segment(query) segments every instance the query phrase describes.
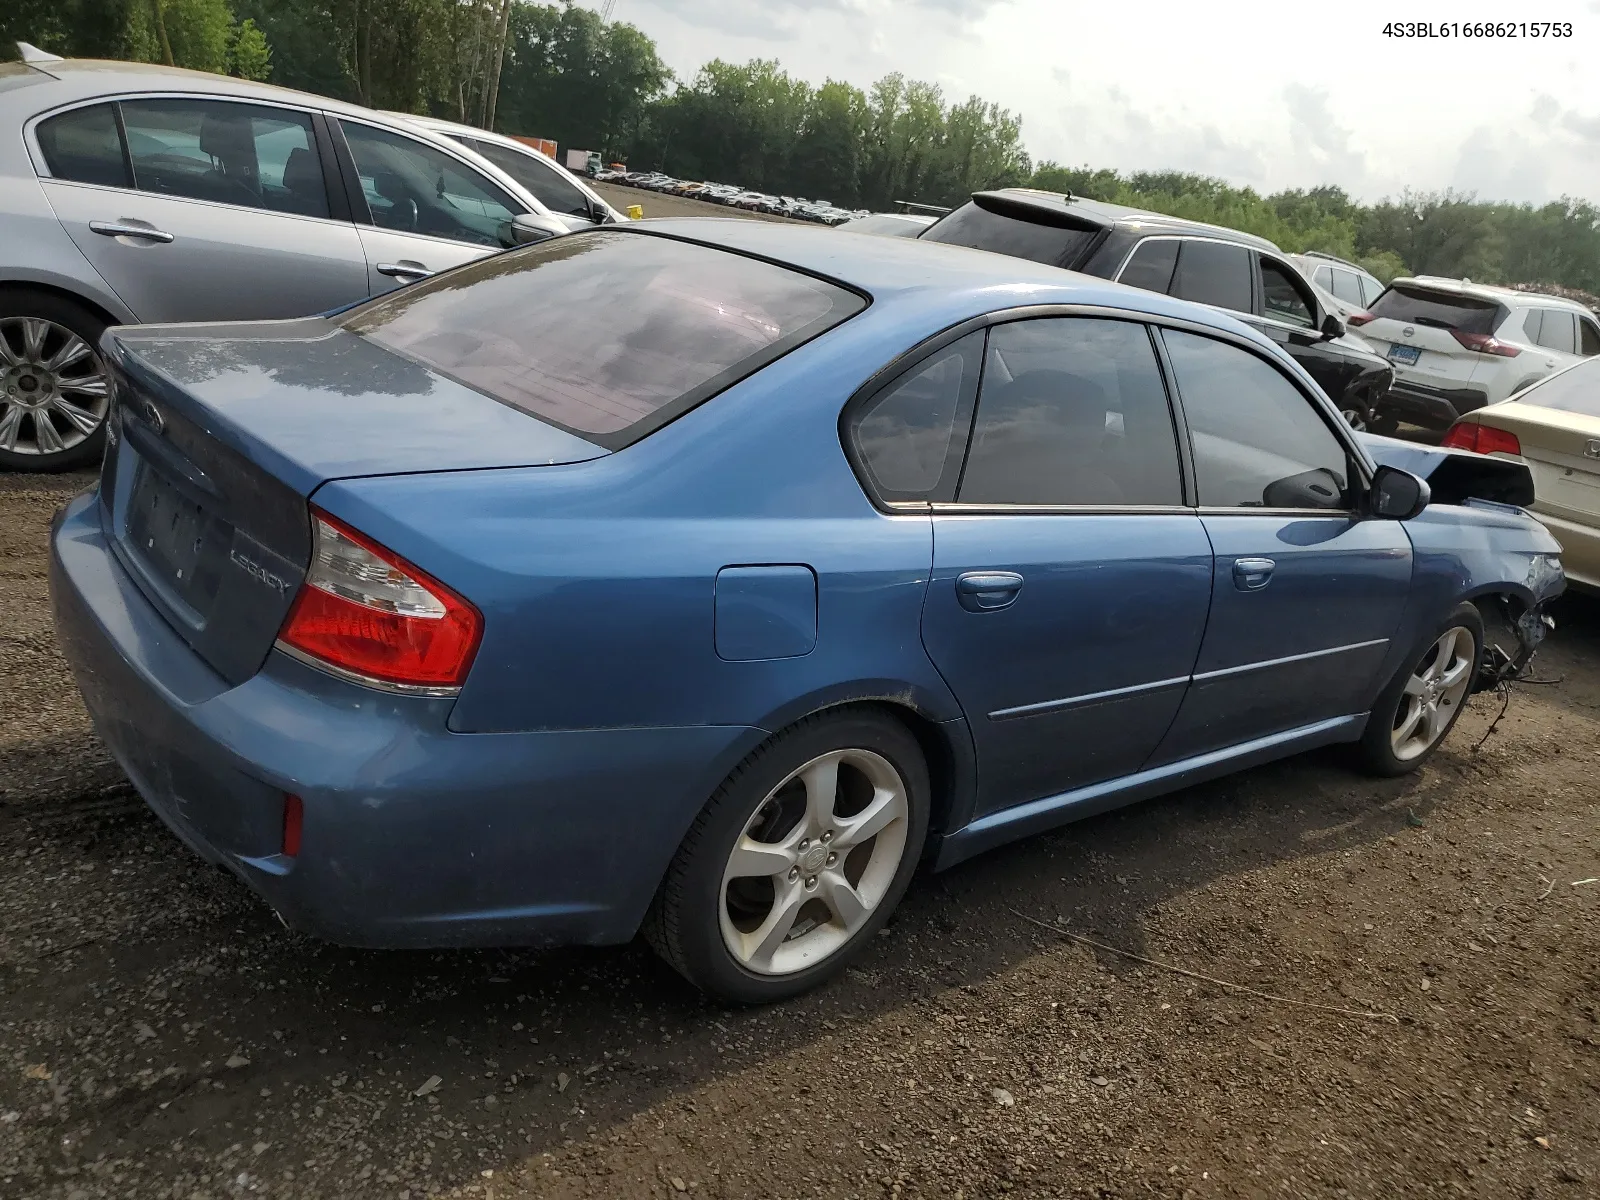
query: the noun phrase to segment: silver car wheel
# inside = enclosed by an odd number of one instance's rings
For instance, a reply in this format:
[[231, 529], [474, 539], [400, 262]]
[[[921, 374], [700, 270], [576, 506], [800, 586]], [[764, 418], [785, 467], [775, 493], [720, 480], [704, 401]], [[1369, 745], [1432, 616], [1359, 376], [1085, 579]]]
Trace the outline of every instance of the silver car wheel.
[[1472, 633], [1464, 627], [1456, 626], [1446, 631], [1423, 658], [1406, 682], [1391, 733], [1391, 747], [1397, 760], [1409, 761], [1423, 755], [1442, 737], [1465, 698], [1472, 683], [1476, 662], [1476, 643]]
[[750, 971], [765, 975], [789, 975], [815, 966], [843, 948], [863, 926], [891, 888], [905, 852], [909, 825], [907, 784], [884, 756], [864, 749], [844, 749], [817, 756], [790, 774], [759, 804], [734, 845], [723, 873], [719, 916], [724, 944], [735, 960]]
[[105, 370], [93, 348], [71, 329], [41, 317], [16, 316], [0, 318], [0, 450], [29, 455], [49, 455], [71, 450], [93, 434], [104, 423], [109, 407], [109, 390]]

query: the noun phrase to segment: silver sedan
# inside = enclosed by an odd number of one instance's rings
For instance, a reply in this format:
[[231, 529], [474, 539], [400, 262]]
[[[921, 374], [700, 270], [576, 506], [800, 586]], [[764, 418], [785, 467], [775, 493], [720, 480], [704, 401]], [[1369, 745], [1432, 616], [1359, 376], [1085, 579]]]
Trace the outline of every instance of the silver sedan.
[[56, 470], [98, 461], [109, 402], [108, 383], [97, 350], [100, 334], [111, 324], [299, 317], [338, 308], [511, 245], [568, 231], [574, 220], [554, 213], [524, 186], [467, 146], [413, 123], [328, 99], [218, 75], [132, 63], [65, 60], [31, 51], [24, 62], [0, 64], [0, 470]]

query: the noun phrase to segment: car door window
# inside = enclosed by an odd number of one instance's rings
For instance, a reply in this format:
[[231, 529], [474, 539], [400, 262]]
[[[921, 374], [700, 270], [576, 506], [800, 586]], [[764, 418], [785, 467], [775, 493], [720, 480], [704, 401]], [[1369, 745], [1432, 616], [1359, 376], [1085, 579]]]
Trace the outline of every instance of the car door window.
[[1251, 312], [1251, 264], [1248, 251], [1240, 246], [1205, 240], [1184, 240], [1182, 245], [1170, 292], [1176, 297], [1244, 313]]
[[1369, 307], [1382, 294], [1383, 284], [1373, 277], [1362, 275], [1357, 277], [1361, 296], [1361, 304], [1363, 308]]
[[1319, 266], [1314, 273], [1313, 280], [1316, 285], [1327, 291], [1332, 292], [1332, 275], [1331, 268], [1324, 266]]
[[1260, 261], [1264, 314], [1274, 320], [1310, 329], [1316, 324], [1310, 297], [1305, 293], [1289, 267], [1263, 256]]
[[1181, 475], [1168, 397], [1146, 327], [1133, 322], [1095, 319], [1053, 318], [1009, 323], [991, 330], [970, 450], [957, 497], [961, 503], [1033, 505], [1169, 506], [1182, 504]]
[[1539, 332], [1534, 339], [1535, 343], [1548, 349], [1569, 354], [1575, 353], [1575, 329], [1574, 314], [1563, 310], [1543, 309]]
[[473, 145], [477, 151], [528, 190], [550, 211], [593, 219], [589, 198], [569, 179], [563, 177], [562, 169], [546, 162], [530, 153], [525, 154], [491, 142], [479, 140]]
[[1118, 281], [1131, 286], [1162, 293], [1168, 292], [1176, 264], [1179, 244], [1174, 238], [1147, 239], [1139, 244], [1119, 275]]
[[374, 226], [399, 232], [422, 234], [487, 246], [512, 246], [510, 221], [523, 208], [492, 181], [441, 150], [397, 133], [350, 121], [341, 121]]
[[1578, 322], [1581, 339], [1579, 354], [1588, 357], [1600, 354], [1600, 326], [1586, 319], [1580, 318]]
[[1202, 507], [1339, 509], [1350, 507], [1350, 467], [1346, 449], [1306, 396], [1272, 365], [1242, 348], [1210, 338], [1169, 330], [1163, 333], [1192, 440], [1198, 499]]
[[135, 186], [141, 191], [323, 218], [329, 216], [328, 198], [309, 114], [274, 107], [184, 98], [125, 101], [121, 106]]
[[118, 131], [114, 107], [110, 104], [100, 104], [70, 111], [39, 123], [36, 136], [50, 175], [58, 179], [123, 188], [132, 186], [121, 137]]
[[851, 434], [858, 457], [880, 497], [886, 501], [953, 500], [983, 354], [984, 334], [980, 329], [935, 352], [868, 402], [852, 423]]
[[1360, 289], [1358, 276], [1353, 272], [1334, 269], [1332, 273], [1332, 292], [1335, 297], [1348, 303], [1359, 305], [1363, 303]]

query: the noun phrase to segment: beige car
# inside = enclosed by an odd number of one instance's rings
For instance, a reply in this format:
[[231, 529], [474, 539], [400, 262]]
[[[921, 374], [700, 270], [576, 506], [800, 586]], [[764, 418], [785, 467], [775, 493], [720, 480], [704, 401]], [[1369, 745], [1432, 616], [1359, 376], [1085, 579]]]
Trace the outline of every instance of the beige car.
[[1473, 411], [1454, 424], [1441, 444], [1525, 462], [1532, 472], [1535, 488], [1534, 514], [1562, 544], [1562, 562], [1570, 585], [1600, 594], [1600, 359], [1586, 359], [1517, 393], [1508, 400]]

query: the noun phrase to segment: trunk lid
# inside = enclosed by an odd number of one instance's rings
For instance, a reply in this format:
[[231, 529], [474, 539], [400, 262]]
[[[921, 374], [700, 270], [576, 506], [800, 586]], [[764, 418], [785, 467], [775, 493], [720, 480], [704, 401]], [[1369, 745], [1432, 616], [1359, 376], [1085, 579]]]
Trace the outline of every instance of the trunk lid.
[[304, 577], [311, 551], [308, 497], [334, 478], [577, 462], [606, 454], [606, 450], [529, 416], [318, 318], [289, 322], [112, 329], [101, 343], [116, 395], [101, 482], [102, 516], [120, 561], [174, 628], [217, 673], [235, 685], [259, 671]]
[[1600, 417], [1513, 402], [1484, 409], [1480, 422], [1516, 434], [1521, 446], [1521, 456], [1533, 473], [1536, 495], [1532, 510], [1585, 525], [1600, 525]]
[[[1487, 355], [1464, 347], [1451, 332], [1491, 335], [1503, 320], [1507, 310], [1495, 302], [1450, 290], [1407, 283], [1393, 285], [1371, 306], [1372, 320], [1358, 327], [1359, 334], [1393, 365], [1398, 381], [1412, 380], [1431, 387], [1460, 386], [1470, 382]], [[1415, 363], [1405, 361], [1413, 350], [1418, 353]]]

